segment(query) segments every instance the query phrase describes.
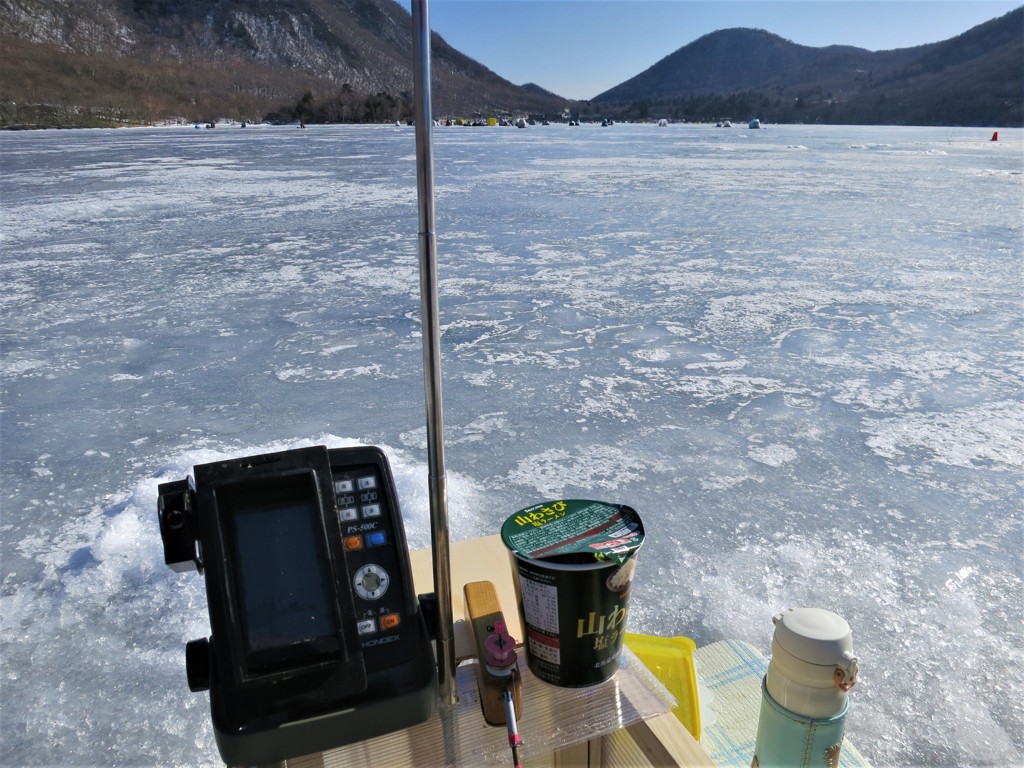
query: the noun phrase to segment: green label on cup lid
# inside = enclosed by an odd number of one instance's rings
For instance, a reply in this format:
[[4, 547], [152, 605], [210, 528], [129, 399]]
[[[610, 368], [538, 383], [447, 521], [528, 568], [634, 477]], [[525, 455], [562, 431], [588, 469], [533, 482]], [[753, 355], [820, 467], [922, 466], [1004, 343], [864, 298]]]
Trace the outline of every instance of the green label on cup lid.
[[569, 564], [579, 564], [608, 562], [623, 563], [640, 547], [644, 538], [643, 524], [637, 512], [628, 506], [589, 500], [570, 499], [543, 502], [521, 510], [509, 517], [502, 526], [501, 535], [504, 544], [513, 552], [523, 557]]

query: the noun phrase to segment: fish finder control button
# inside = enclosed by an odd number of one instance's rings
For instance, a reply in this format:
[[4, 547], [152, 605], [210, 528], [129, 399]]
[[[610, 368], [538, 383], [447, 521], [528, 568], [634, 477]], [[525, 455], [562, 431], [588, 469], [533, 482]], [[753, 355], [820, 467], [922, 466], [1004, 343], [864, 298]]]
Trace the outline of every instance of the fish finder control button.
[[377, 631], [376, 623], [373, 618], [358, 621], [357, 626], [357, 631], [359, 635], [373, 633]]
[[381, 505], [377, 504], [369, 504], [362, 507], [362, 513], [364, 518], [377, 517], [381, 517]]
[[387, 590], [390, 582], [390, 578], [387, 572], [380, 566], [374, 564], [370, 564], [362, 567], [356, 572], [353, 581], [356, 592], [360, 597], [366, 600], [376, 600], [383, 596]]
[[376, 476], [368, 476], [357, 478], [357, 485], [359, 490], [375, 489], [377, 486]]

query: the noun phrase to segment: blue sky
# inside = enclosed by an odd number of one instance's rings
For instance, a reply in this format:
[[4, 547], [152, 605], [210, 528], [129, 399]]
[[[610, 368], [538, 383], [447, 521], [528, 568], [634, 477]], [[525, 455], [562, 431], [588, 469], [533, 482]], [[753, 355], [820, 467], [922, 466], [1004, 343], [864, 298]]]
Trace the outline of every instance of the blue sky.
[[709, 32], [732, 27], [760, 27], [800, 44], [817, 47], [833, 44], [853, 45], [872, 50], [903, 48], [947, 39], [1016, 8], [1022, 3], [982, 0], [550, 0], [429, 0], [431, 27], [451, 45], [517, 85], [532, 82], [567, 98], [588, 99], [634, 76], [680, 48]]

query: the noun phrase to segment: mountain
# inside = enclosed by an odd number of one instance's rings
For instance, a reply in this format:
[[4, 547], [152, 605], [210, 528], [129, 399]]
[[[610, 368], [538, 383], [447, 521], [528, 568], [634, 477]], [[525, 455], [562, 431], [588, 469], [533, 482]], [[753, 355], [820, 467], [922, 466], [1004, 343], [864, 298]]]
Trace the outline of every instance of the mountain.
[[[281, 118], [317, 121], [390, 121], [410, 117], [413, 85], [411, 20], [405, 8], [392, 0], [0, 0], [0, 127], [48, 125], [63, 126], [153, 122], [172, 117], [194, 120]], [[433, 106], [436, 114], [469, 117], [524, 112], [558, 114], [565, 108], [623, 118], [743, 119], [756, 115], [766, 122], [799, 122], [1024, 126], [1024, 6], [946, 41], [905, 49], [875, 52], [849, 46], [807, 47], [760, 29], [729, 29], [711, 33], [669, 55], [649, 69], [585, 103], [568, 101], [534, 84], [516, 86], [432, 35]]]
[[[0, 125], [17, 123], [84, 124], [109, 121], [153, 121], [176, 115], [189, 120], [255, 119], [276, 108], [297, 117], [300, 111], [340, 120], [391, 120], [409, 116], [413, 85], [412, 22], [408, 11], [393, 0], [25, 0], [0, 0]], [[507, 112], [559, 112], [571, 102], [538, 89], [517, 87], [432, 35], [433, 106], [437, 114], [473, 115]]]
[[669, 55], [645, 71], [594, 98], [592, 102], [619, 115], [629, 117], [663, 116], [689, 119], [744, 118], [755, 116], [774, 122], [883, 123], [989, 125], [1024, 125], [1024, 6], [946, 41], [912, 48], [877, 52], [847, 46], [811, 47], [800, 45], [760, 29], [729, 29], [710, 33]]

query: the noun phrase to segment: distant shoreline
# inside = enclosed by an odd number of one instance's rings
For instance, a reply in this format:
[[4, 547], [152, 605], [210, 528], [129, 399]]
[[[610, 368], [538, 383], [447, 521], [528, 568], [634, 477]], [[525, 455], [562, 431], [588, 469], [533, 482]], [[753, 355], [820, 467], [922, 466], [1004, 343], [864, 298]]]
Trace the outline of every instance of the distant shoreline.
[[[298, 128], [298, 123], [247, 122], [245, 126], [237, 122], [216, 123], [213, 128], [191, 123], [148, 123], [112, 125], [31, 125], [25, 124], [0, 126], [0, 132], [66, 131], [155, 129], [212, 130], [283, 128]], [[989, 131], [1024, 130], [1024, 126], [990, 125], [955, 125], [939, 124], [919, 125], [884, 123], [870, 124], [822, 123], [762, 123], [761, 129], [766, 130], [775, 127], [799, 126], [835, 127], [907, 128], [940, 128]], [[379, 122], [365, 123], [345, 122], [341, 123], [311, 123], [302, 127], [345, 126], [367, 126], [396, 127], [394, 122]], [[715, 127], [715, 122], [670, 121], [669, 126], [688, 126]], [[622, 125], [643, 125], [658, 127], [657, 121], [650, 120], [636, 121], [623, 121], [616, 122]], [[747, 127], [744, 121], [734, 125], [731, 129], [724, 128], [720, 130], [746, 131]], [[581, 125], [601, 126], [600, 120], [582, 120]], [[465, 128], [474, 127], [468, 124], [461, 126], [444, 126]], [[540, 129], [550, 126], [535, 125], [530, 127]], [[561, 121], [552, 121], [550, 125], [562, 125]], [[499, 126], [491, 128], [506, 128], [513, 126]], [[399, 127], [408, 127], [404, 123]]]

